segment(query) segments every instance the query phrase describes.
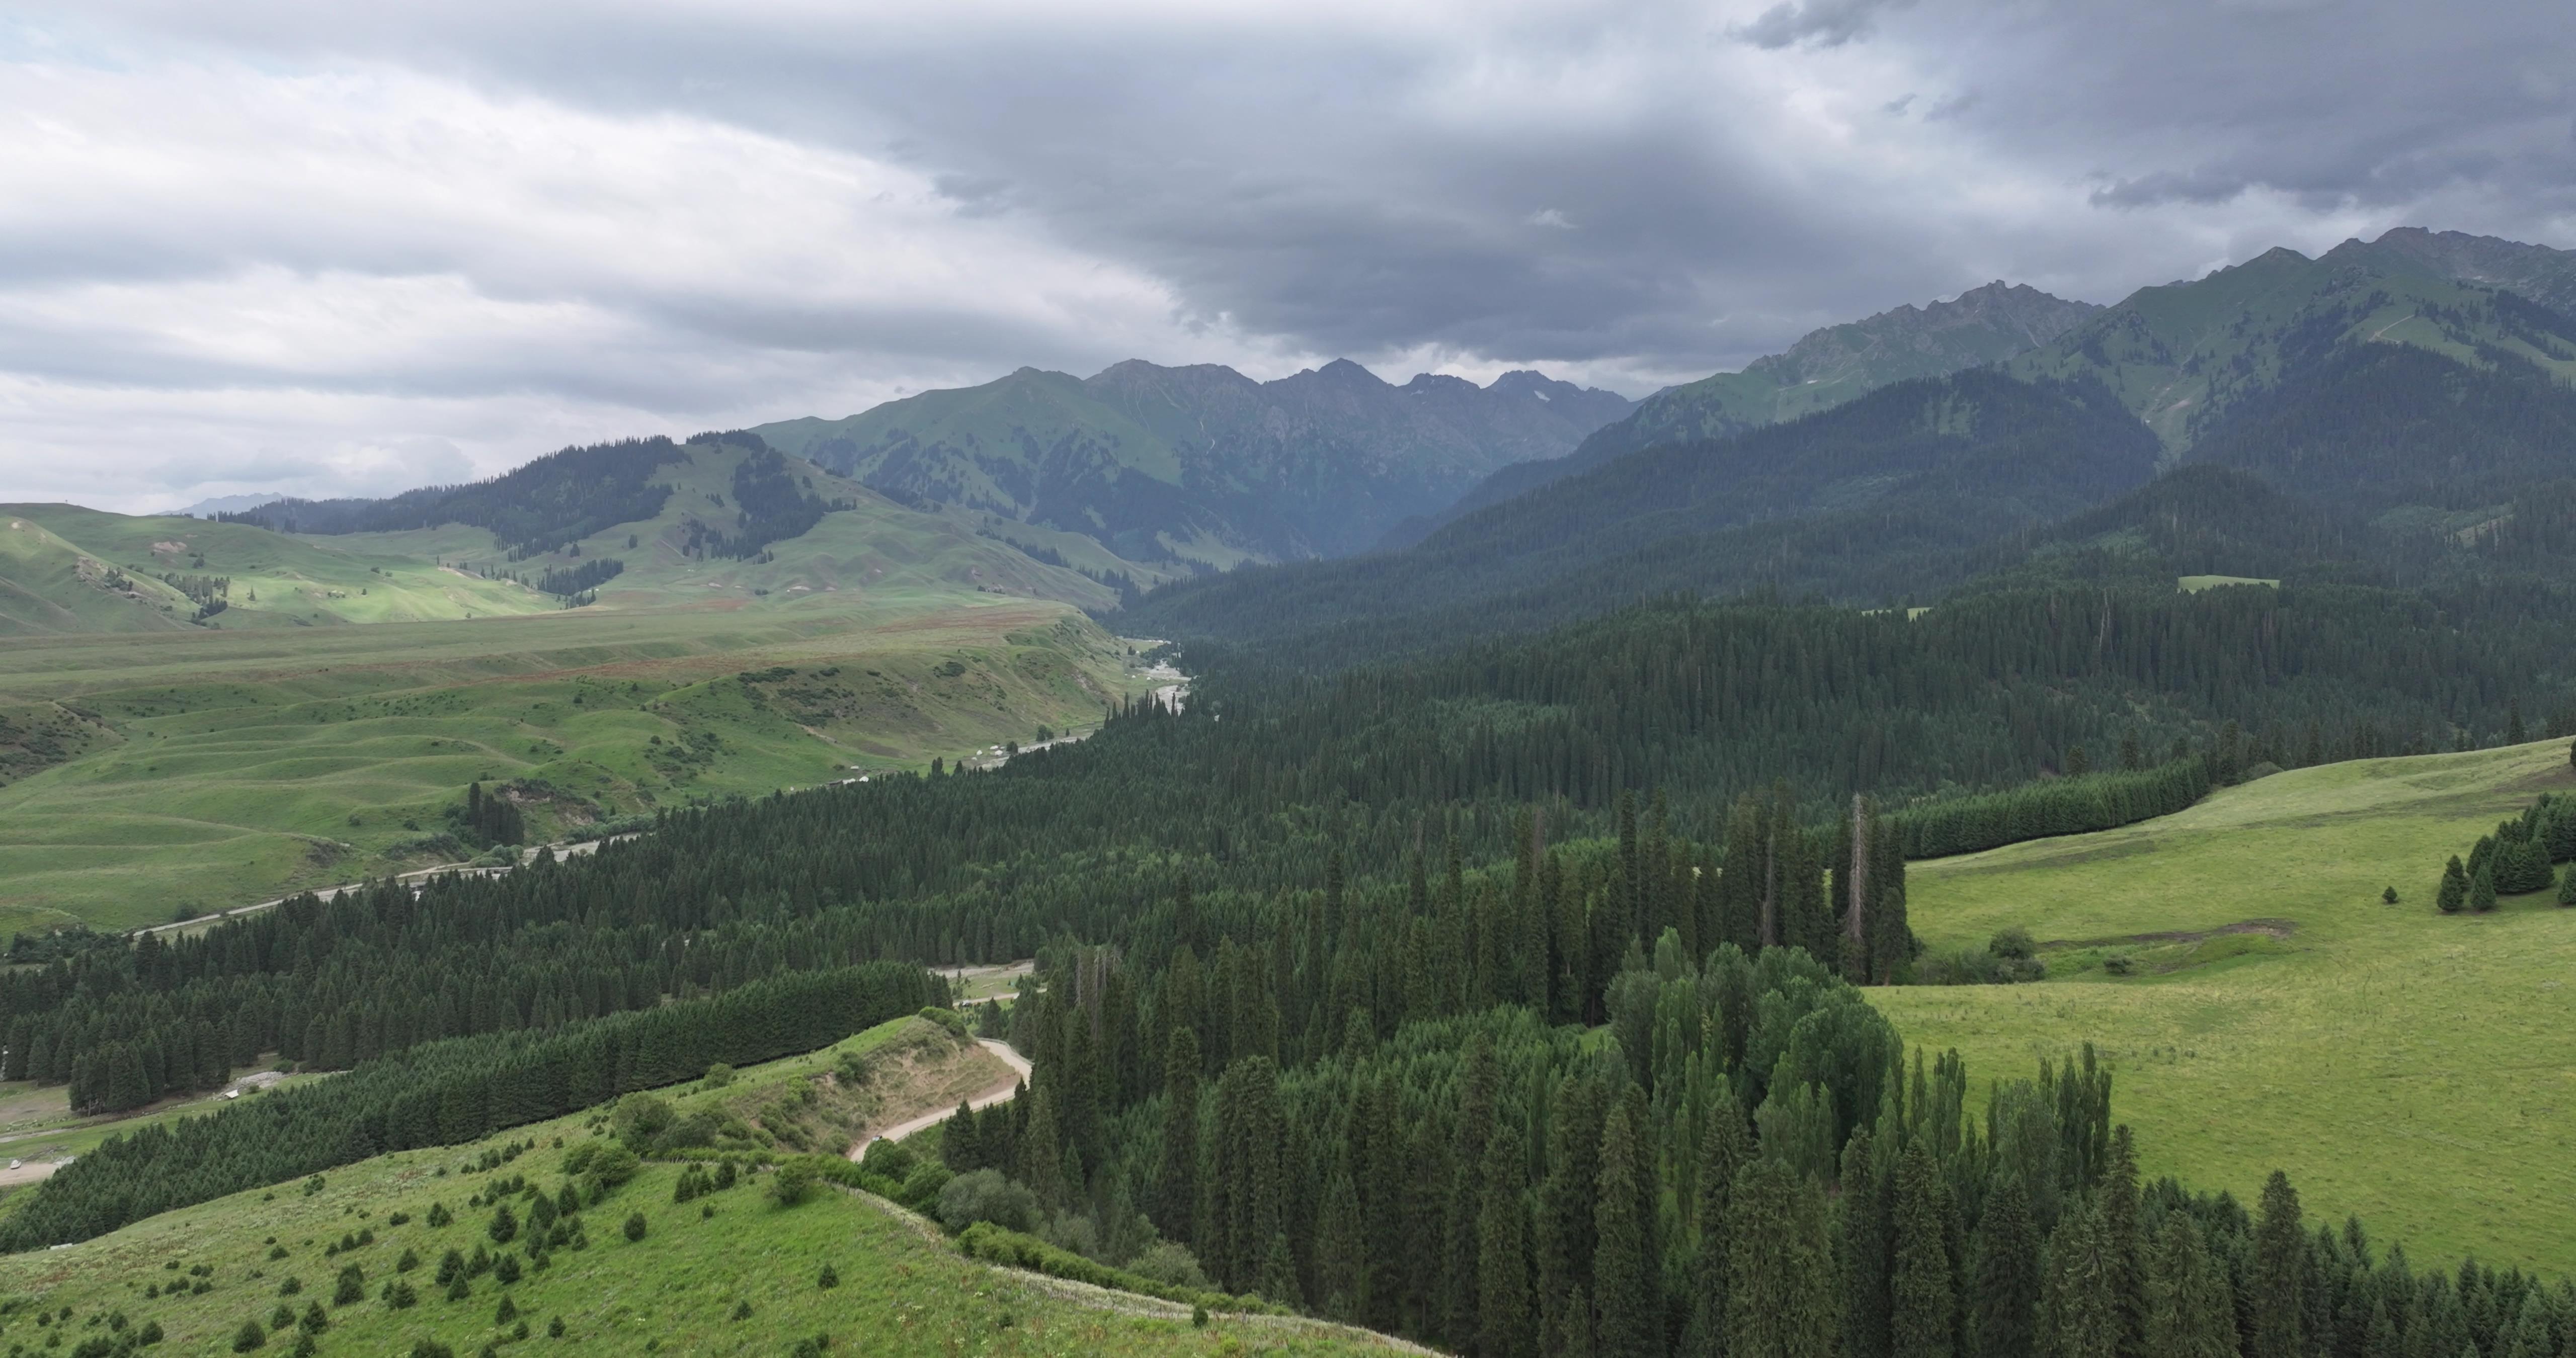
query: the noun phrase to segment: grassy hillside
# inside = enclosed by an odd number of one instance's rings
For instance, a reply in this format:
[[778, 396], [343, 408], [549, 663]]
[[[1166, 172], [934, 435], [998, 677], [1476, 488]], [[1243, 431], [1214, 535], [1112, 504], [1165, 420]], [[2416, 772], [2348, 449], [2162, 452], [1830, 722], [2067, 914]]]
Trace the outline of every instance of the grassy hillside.
[[0, 637], [91, 632], [160, 631], [185, 626], [197, 607], [185, 595], [158, 579], [120, 570], [45, 528], [28, 510], [59, 507], [0, 506]]
[[[2379, 1241], [2401, 1240], [2421, 1259], [2463, 1254], [2560, 1273], [2576, 1268], [2561, 1205], [2576, 1188], [2575, 1062], [2564, 1036], [2576, 1022], [2576, 915], [2541, 894], [2510, 899], [2491, 917], [2441, 917], [2432, 902], [2443, 862], [2542, 792], [2575, 786], [2564, 741], [2472, 753], [2343, 763], [2284, 773], [2220, 792], [2187, 812], [2119, 830], [2027, 844], [1909, 867], [1912, 923], [1934, 949], [1952, 951], [2016, 926], [2044, 942], [2052, 979], [2018, 987], [1879, 989], [1870, 996], [1914, 1045], [1962, 1050], [1971, 1070], [1992, 1077], [2029, 1071], [2036, 1057], [2095, 1042], [2116, 1068], [2114, 1116], [2136, 1126], [2149, 1174], [2171, 1173], [2251, 1200], [2272, 1168], [2287, 1169], [2314, 1216], [2360, 1215]], [[2115, 978], [2102, 963], [2125, 956], [2133, 974]]]
[[36, 638], [0, 654], [0, 711], [46, 712], [88, 751], [0, 786], [0, 933], [75, 918], [108, 928], [166, 921], [183, 903], [212, 909], [466, 855], [443, 815], [473, 780], [510, 785], [538, 839], [603, 818], [711, 797], [759, 793], [958, 757], [986, 746], [1096, 725], [1108, 701], [1147, 685], [1123, 645], [1059, 602], [923, 589], [753, 609], [580, 610], [446, 623]]
[[[558, 609], [562, 602], [512, 582], [483, 579], [441, 566], [430, 555], [368, 549], [372, 544], [294, 538], [254, 526], [205, 521], [178, 516], [128, 516], [58, 504], [0, 506], [0, 515], [33, 524], [141, 583], [150, 604], [176, 610], [162, 615], [170, 624], [185, 624], [196, 605], [160, 578], [167, 574], [228, 577], [227, 608], [208, 621], [219, 628], [318, 626], [515, 615]], [[23, 582], [17, 562], [0, 562], [0, 577]], [[48, 630], [126, 630], [110, 624]]]
[[[16, 1303], [0, 1321], [0, 1342], [37, 1346], [61, 1332], [65, 1351], [89, 1338], [157, 1322], [166, 1337], [155, 1353], [226, 1354], [246, 1320], [268, 1329], [280, 1305], [297, 1319], [318, 1302], [327, 1320], [316, 1347], [321, 1354], [404, 1354], [425, 1339], [469, 1355], [494, 1342], [509, 1346], [521, 1320], [535, 1351], [601, 1354], [781, 1354], [806, 1337], [830, 1335], [833, 1353], [1141, 1355], [1264, 1352], [1325, 1355], [1380, 1350], [1372, 1336], [1318, 1325], [1219, 1316], [1201, 1330], [1160, 1304], [991, 1269], [952, 1252], [924, 1223], [879, 1202], [828, 1188], [800, 1206], [778, 1208], [764, 1194], [766, 1175], [686, 1205], [673, 1202], [680, 1166], [656, 1162], [581, 1215], [587, 1247], [556, 1249], [547, 1268], [503, 1285], [498, 1269], [473, 1278], [455, 1301], [433, 1279], [445, 1251], [521, 1254], [491, 1240], [492, 1207], [473, 1201], [508, 1180], [557, 1191], [567, 1150], [605, 1134], [603, 1110], [517, 1130], [485, 1143], [377, 1157], [303, 1183], [250, 1192], [148, 1220], [77, 1247], [0, 1259], [0, 1293]], [[684, 1112], [703, 1102], [752, 1111], [803, 1089], [829, 1090], [844, 1050], [881, 1069], [930, 1025], [907, 1018], [818, 1053], [746, 1071], [727, 1089], [673, 1091]], [[353, 1265], [363, 1274], [362, 1300], [333, 1304], [338, 1277]], [[417, 1304], [399, 1309], [382, 1296], [394, 1281], [411, 1283]], [[299, 1333], [292, 1327], [269, 1338], [262, 1352], [290, 1352]], [[647, 1229], [629, 1241], [621, 1223], [640, 1211]], [[427, 1224], [434, 1203], [455, 1215], [445, 1227]], [[818, 1285], [827, 1265], [838, 1284]], [[70, 1318], [39, 1326], [37, 1314]]]

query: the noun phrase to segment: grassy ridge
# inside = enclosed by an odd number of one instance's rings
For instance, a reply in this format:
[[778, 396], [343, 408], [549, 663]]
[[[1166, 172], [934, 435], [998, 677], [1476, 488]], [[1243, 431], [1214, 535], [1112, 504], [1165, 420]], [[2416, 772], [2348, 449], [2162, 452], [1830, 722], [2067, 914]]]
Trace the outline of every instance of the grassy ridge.
[[554, 793], [528, 805], [531, 834], [548, 837], [597, 817], [707, 797], [817, 784], [865, 769], [905, 767], [1054, 729], [1088, 728], [1111, 698], [1142, 686], [1122, 646], [1060, 603], [952, 591], [930, 599], [803, 609], [576, 612], [434, 624], [47, 638], [17, 642], [0, 659], [0, 702], [62, 700], [94, 714], [123, 738], [0, 788], [0, 932], [77, 918], [110, 928], [162, 922], [181, 904], [237, 906], [294, 888], [453, 859], [455, 848], [426, 845], [468, 781], [538, 780]]
[[[2108, 832], [2028, 843], [1909, 867], [1910, 918], [1932, 948], [1954, 950], [2016, 925], [2046, 943], [2053, 978], [2033, 986], [1875, 990], [1870, 996], [1914, 1045], [1962, 1050], [1972, 1070], [2006, 1076], [2090, 1040], [2115, 1064], [2115, 1116], [2136, 1126], [2148, 1169], [2252, 1199], [2270, 1169], [2286, 1168], [2317, 1216], [2359, 1215], [2380, 1240], [2400, 1239], [2421, 1258], [2463, 1254], [2560, 1273], [2576, 1270], [2576, 1247], [2560, 1207], [2576, 1189], [2576, 1057], [2564, 1037], [2576, 1023], [2576, 914], [2541, 894], [2509, 899], [2492, 917], [2439, 917], [2431, 903], [2443, 862], [2541, 792], [2575, 786], [2564, 741], [2482, 752], [2322, 765], [2223, 790], [2184, 813]], [[2115, 978], [2101, 964], [2126, 957], [2134, 974]]]
[[[596, 1134], [597, 1113], [564, 1118], [467, 1146], [383, 1156], [330, 1172], [315, 1193], [291, 1183], [166, 1214], [71, 1248], [0, 1258], [0, 1294], [34, 1303], [0, 1320], [0, 1343], [42, 1344], [32, 1311], [72, 1309], [65, 1348], [105, 1329], [85, 1322], [118, 1311], [134, 1326], [157, 1320], [168, 1337], [157, 1353], [225, 1353], [244, 1319], [266, 1323], [281, 1301], [299, 1315], [318, 1299], [331, 1320], [319, 1346], [323, 1354], [402, 1353], [424, 1338], [469, 1354], [511, 1332], [494, 1318], [506, 1294], [540, 1351], [600, 1354], [779, 1354], [804, 1336], [831, 1334], [834, 1352], [1149, 1355], [1265, 1351], [1321, 1355], [1383, 1350], [1369, 1335], [1323, 1327], [1218, 1317], [1204, 1331], [1141, 1299], [1117, 1303], [1155, 1314], [1141, 1315], [1065, 1299], [1074, 1289], [984, 1267], [957, 1255], [918, 1222], [874, 1201], [829, 1189], [796, 1208], [778, 1209], [763, 1196], [765, 1176], [691, 1204], [672, 1202], [679, 1166], [656, 1163], [583, 1215], [588, 1248], [555, 1252], [550, 1267], [504, 1287], [493, 1273], [472, 1279], [468, 1298], [451, 1301], [432, 1279], [445, 1250], [495, 1249], [485, 1229], [494, 1212], [466, 1202], [498, 1178], [520, 1176], [551, 1193], [561, 1184], [564, 1152]], [[922, 1021], [910, 1018], [869, 1030], [825, 1051], [745, 1070], [733, 1088], [681, 1099], [683, 1107], [718, 1098], [745, 1108], [831, 1068], [841, 1050], [881, 1054]], [[365, 1300], [331, 1306], [338, 1272], [352, 1262], [365, 1272]], [[490, 1172], [471, 1169], [485, 1150], [532, 1141], [536, 1147]], [[416, 1288], [418, 1305], [398, 1310], [379, 1298], [385, 1283], [400, 1276]], [[212, 1290], [146, 1300], [143, 1287], [193, 1282], [201, 1265]], [[327, 1258], [328, 1246], [365, 1228], [373, 1242]], [[620, 1223], [639, 1210], [647, 1223], [643, 1240], [628, 1241]], [[457, 1218], [444, 1228], [426, 1224], [430, 1204], [443, 1203]], [[406, 1248], [418, 1254], [420, 1267], [398, 1274], [395, 1264]], [[296, 1296], [279, 1297], [287, 1278], [301, 1280]], [[286, 1352], [292, 1331], [261, 1351]], [[548, 1338], [549, 1321], [561, 1318], [564, 1336]], [[817, 1285], [827, 1264], [839, 1285]]]

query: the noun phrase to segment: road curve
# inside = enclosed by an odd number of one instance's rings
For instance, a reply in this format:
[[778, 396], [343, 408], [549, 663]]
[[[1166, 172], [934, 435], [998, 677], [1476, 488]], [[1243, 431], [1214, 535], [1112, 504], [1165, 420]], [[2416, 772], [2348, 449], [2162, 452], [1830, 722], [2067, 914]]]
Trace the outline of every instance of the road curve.
[[[987, 1038], [978, 1040], [980, 1045], [1006, 1063], [1013, 1072], [1013, 1078], [972, 1096], [966, 1102], [971, 1109], [978, 1110], [1012, 1099], [1021, 1082], [1031, 1078], [1033, 1066], [1005, 1042]], [[956, 1109], [950, 1106], [893, 1126], [878, 1134], [881, 1139], [900, 1140], [954, 1116]], [[856, 1162], [864, 1155], [868, 1142], [852, 1146], [846, 1157]]]

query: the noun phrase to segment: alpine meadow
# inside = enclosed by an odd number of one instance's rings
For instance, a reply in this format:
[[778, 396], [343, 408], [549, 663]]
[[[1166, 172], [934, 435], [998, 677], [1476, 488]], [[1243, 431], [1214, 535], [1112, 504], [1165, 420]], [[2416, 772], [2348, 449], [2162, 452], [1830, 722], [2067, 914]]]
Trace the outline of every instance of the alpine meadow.
[[0, 310], [0, 1358], [1455, 1354], [1467, 1358], [2576, 1358], [2576, 396], [2575, 39], [2545, 5], [2028, 6], [1720, 0], [1708, 6], [1076, 7], [301, 7], [251, 0], [213, 16], [125, 4], [19, 17], [0, 49], [0, 159], [16, 176]]

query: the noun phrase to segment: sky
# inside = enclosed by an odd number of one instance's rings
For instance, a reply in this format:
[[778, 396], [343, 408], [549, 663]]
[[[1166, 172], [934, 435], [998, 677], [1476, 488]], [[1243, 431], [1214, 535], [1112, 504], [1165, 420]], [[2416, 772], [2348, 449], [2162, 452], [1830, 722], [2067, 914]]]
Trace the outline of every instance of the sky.
[[2561, 0], [2450, 6], [2368, 0], [1766, 0], [1406, 0], [824, 3], [820, 0], [481, 0], [353, 5], [343, 0], [100, 0], [36, 7], [0, 2], [0, 502], [67, 500], [138, 513], [234, 493], [375, 494], [490, 475], [567, 444], [851, 412], [919, 390], [982, 383], [1024, 365], [1088, 374], [1121, 359], [1226, 363], [1265, 380], [1347, 356], [1396, 381], [1429, 370], [1484, 380], [1521, 366], [1635, 395], [1743, 364], [1817, 327], [2005, 279], [2100, 303], [2286, 246], [2308, 253], [2407, 224], [2576, 248], [2576, 31]]

